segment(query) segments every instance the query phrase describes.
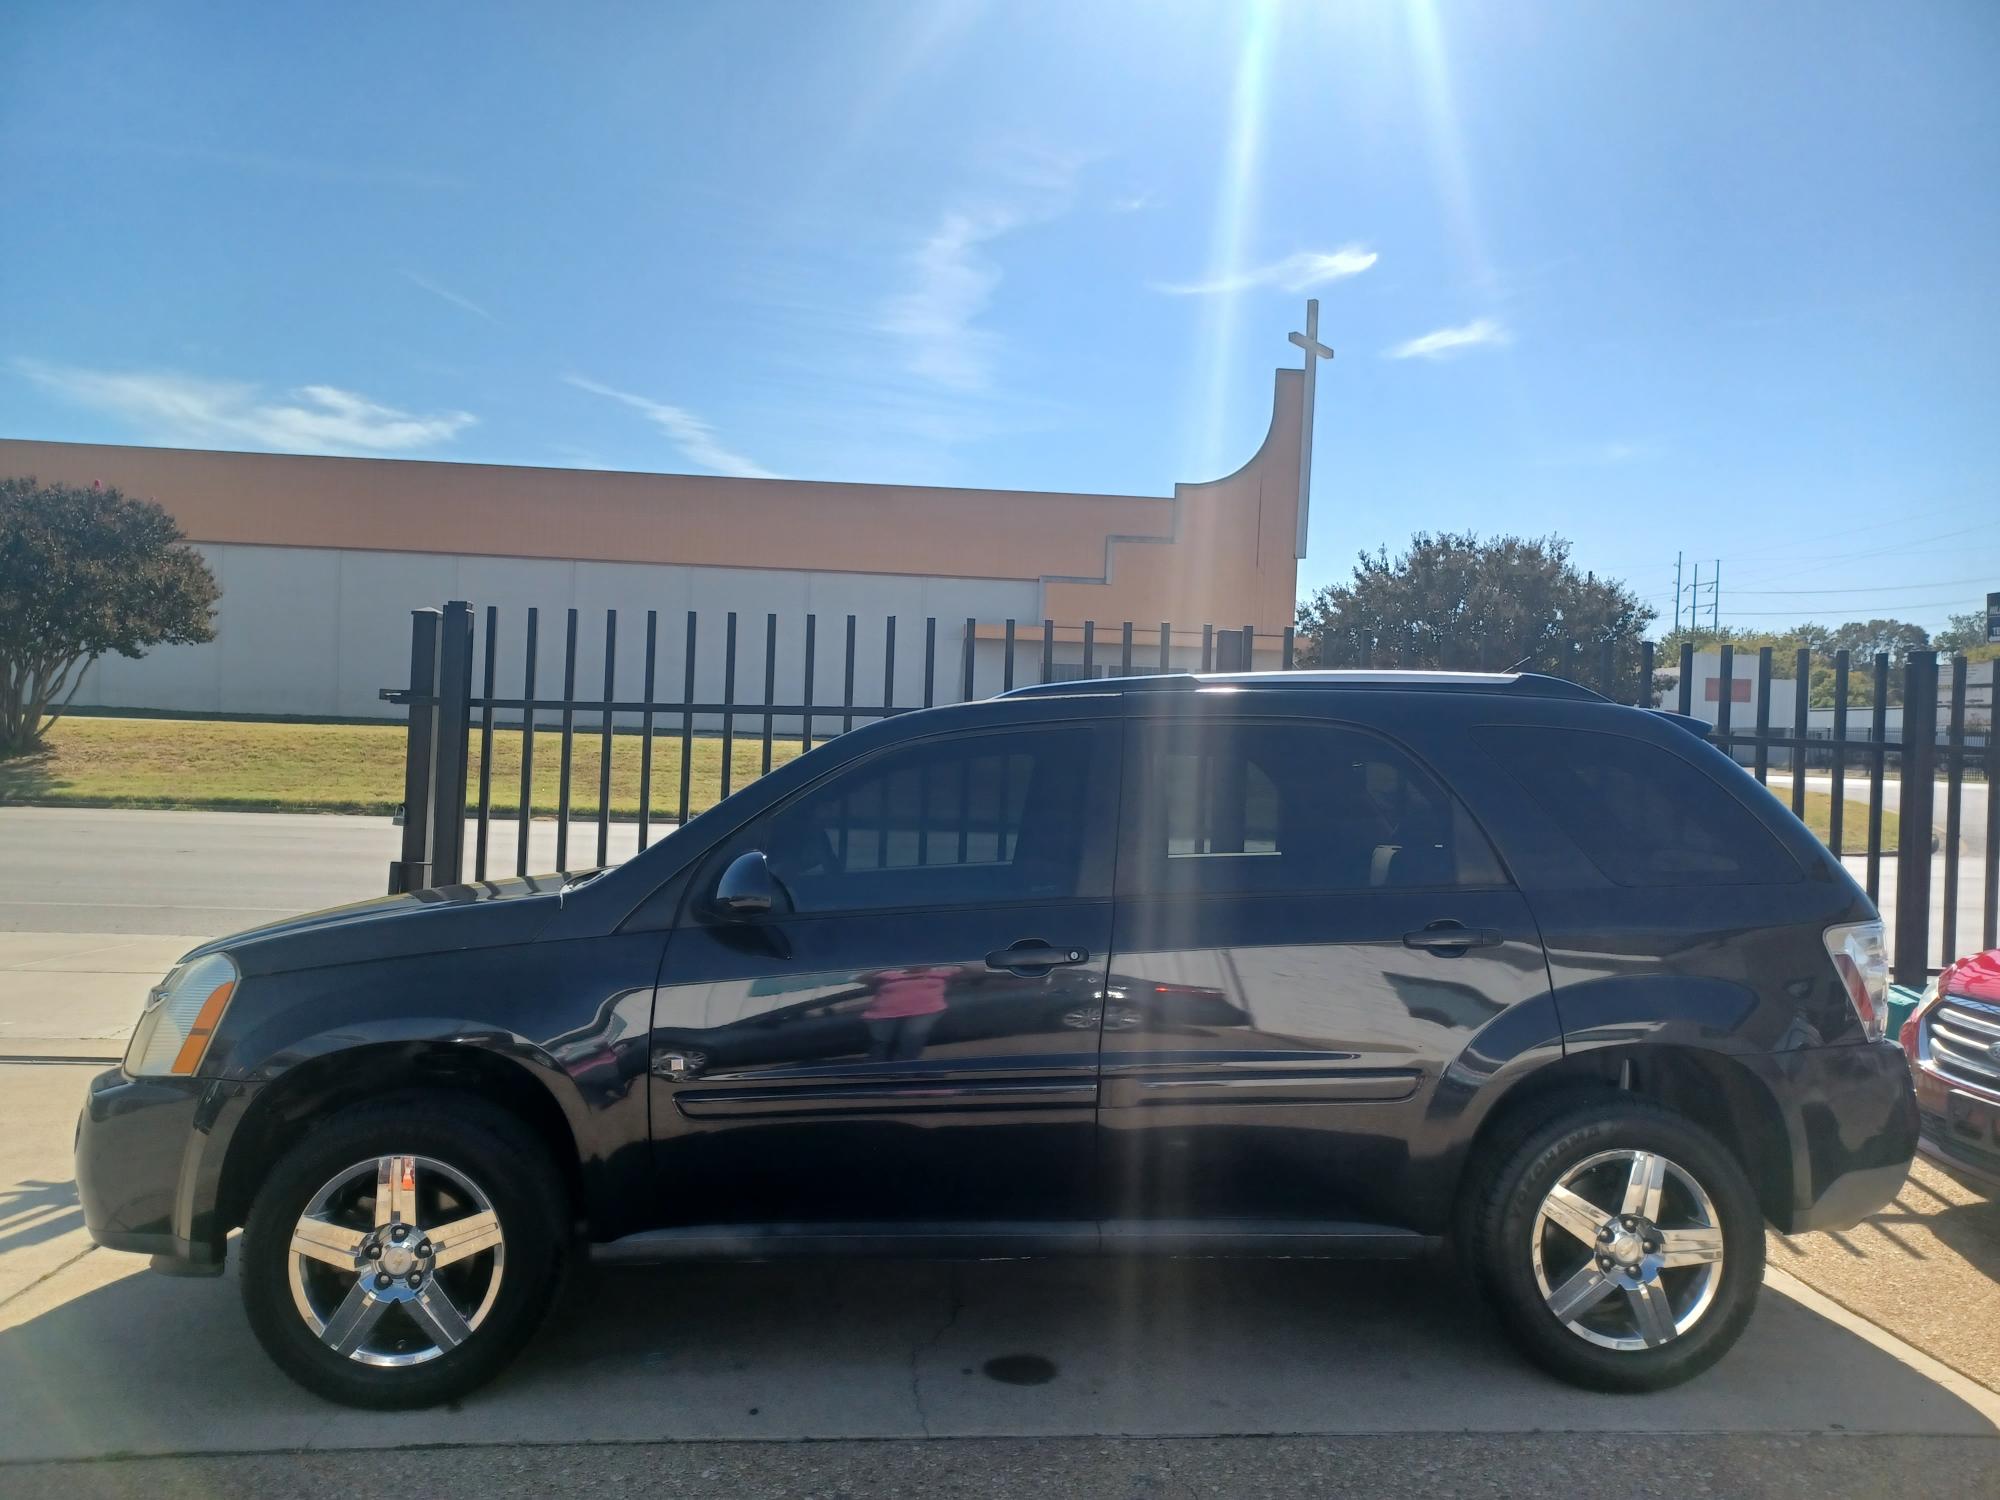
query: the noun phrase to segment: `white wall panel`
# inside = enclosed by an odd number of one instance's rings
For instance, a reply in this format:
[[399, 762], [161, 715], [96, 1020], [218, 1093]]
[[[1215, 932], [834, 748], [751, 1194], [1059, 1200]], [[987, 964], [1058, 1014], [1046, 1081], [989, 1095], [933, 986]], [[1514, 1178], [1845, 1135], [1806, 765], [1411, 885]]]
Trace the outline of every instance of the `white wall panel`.
[[[567, 610], [577, 608], [576, 691], [594, 699], [603, 689], [605, 610], [618, 610], [616, 693], [622, 699], [642, 694], [646, 611], [657, 610], [656, 697], [676, 700], [684, 683], [687, 611], [698, 610], [696, 694], [706, 702], [723, 695], [727, 613], [738, 613], [736, 699], [762, 700], [767, 614], [777, 613], [776, 695], [796, 703], [803, 692], [805, 615], [818, 615], [813, 679], [815, 704], [839, 704], [844, 692], [846, 616], [856, 615], [855, 699], [867, 705], [882, 702], [885, 617], [898, 616], [895, 702], [915, 705], [923, 700], [924, 619], [938, 615], [936, 684], [940, 702], [956, 697], [964, 618], [1039, 620], [1040, 586], [1017, 582], [223, 545], [199, 547], [223, 584], [214, 643], [158, 649], [137, 662], [114, 659], [93, 666], [77, 696], [79, 705], [176, 711], [341, 717], [401, 717], [377, 692], [407, 677], [410, 610], [460, 598], [475, 605], [475, 684], [483, 673], [487, 605], [498, 607], [498, 691], [505, 697], [521, 693], [527, 611], [538, 609], [537, 697], [556, 697], [563, 688]], [[814, 727], [829, 733], [840, 725], [837, 712]], [[738, 728], [761, 730], [761, 716], [745, 716]]]

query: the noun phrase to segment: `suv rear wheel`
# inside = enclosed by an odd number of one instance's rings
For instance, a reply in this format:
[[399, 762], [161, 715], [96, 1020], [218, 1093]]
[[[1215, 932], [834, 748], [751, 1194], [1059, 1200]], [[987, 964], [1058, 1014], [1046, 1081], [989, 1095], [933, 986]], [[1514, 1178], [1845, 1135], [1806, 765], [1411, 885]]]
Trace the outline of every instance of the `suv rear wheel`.
[[567, 1217], [563, 1187], [541, 1144], [511, 1118], [476, 1101], [416, 1095], [355, 1107], [314, 1129], [273, 1167], [251, 1208], [242, 1242], [242, 1290], [252, 1329], [270, 1356], [300, 1385], [344, 1404], [376, 1408], [427, 1406], [456, 1397], [491, 1378], [524, 1344], [542, 1318], [559, 1272]]
[[1755, 1194], [1739, 1163], [1714, 1138], [1681, 1115], [1628, 1095], [1608, 1094], [1566, 1109], [1501, 1153], [1488, 1178], [1474, 1230], [1476, 1264], [1507, 1322], [1532, 1359], [1563, 1379], [1601, 1391], [1644, 1391], [1680, 1383], [1714, 1363], [1733, 1345], [1751, 1316], [1763, 1269], [1763, 1219]]

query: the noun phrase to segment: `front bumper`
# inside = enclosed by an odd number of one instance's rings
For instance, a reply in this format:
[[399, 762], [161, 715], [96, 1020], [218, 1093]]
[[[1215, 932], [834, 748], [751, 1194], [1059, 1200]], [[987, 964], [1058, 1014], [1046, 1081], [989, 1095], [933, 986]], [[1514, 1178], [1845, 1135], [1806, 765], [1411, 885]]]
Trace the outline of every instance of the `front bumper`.
[[1907, 1061], [1894, 1041], [1832, 1045], [1766, 1054], [1746, 1060], [1761, 1076], [1782, 1114], [1791, 1146], [1793, 1201], [1789, 1218], [1775, 1221], [1781, 1233], [1847, 1228], [1883, 1208], [1900, 1192], [1918, 1146], [1918, 1112]]
[[1988, 1196], [2000, 1196], [2000, 1100], [1943, 1075], [1922, 1060], [1911, 1063], [1922, 1130], [1918, 1149], [1928, 1161], [1959, 1183]]
[[115, 1068], [93, 1078], [76, 1128], [75, 1177], [88, 1233], [103, 1248], [153, 1255], [161, 1269], [186, 1273], [222, 1266], [227, 1228], [217, 1212], [224, 1155], [230, 1135], [255, 1086], [217, 1080], [177, 1078], [133, 1078]]

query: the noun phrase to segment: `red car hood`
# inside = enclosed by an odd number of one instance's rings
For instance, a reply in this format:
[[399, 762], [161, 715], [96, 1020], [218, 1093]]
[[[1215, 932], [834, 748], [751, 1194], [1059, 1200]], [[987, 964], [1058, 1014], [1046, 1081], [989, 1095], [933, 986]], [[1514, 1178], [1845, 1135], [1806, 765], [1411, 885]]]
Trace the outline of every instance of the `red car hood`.
[[1942, 973], [1941, 992], [2000, 1004], [2000, 949], [1995, 949], [1960, 960]]

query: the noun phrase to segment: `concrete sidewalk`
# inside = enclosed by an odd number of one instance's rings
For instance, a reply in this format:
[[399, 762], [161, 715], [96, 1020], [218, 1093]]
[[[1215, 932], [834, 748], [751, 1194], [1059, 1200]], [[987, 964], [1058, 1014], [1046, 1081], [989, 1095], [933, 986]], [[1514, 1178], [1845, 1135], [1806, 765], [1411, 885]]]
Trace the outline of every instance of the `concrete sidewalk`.
[[[492, 1386], [438, 1411], [366, 1414], [321, 1403], [278, 1376], [247, 1331], [234, 1276], [193, 1282], [153, 1276], [141, 1258], [90, 1248], [69, 1174], [70, 1133], [91, 1068], [0, 1063], [0, 1426], [0, 1492], [20, 1462], [141, 1455], [327, 1452], [486, 1444], [524, 1453], [541, 1444], [843, 1439], [1484, 1433], [1545, 1442], [1547, 1434], [1764, 1435], [1893, 1433], [1956, 1441], [2000, 1435], [2000, 1398], [1775, 1269], [1745, 1340], [1720, 1366], [1682, 1388], [1641, 1398], [1597, 1395], [1556, 1383], [1524, 1363], [1458, 1278], [1436, 1264], [1068, 1262], [789, 1264], [581, 1270], [526, 1356]], [[1029, 1366], [1026, 1381], [999, 1378], [1006, 1357]]]
[[[1485, 1310], [1435, 1267], [1223, 1262], [766, 1265], [589, 1272], [573, 1285], [524, 1359], [484, 1391], [432, 1412], [370, 1413], [331, 1407], [277, 1377], [249, 1335], [232, 1281], [176, 1281], [148, 1274], [137, 1259], [96, 1250], [0, 1304], [0, 1456], [14, 1459], [504, 1443], [1258, 1433], [1886, 1433], [1990, 1437], [2000, 1429], [2000, 1400], [1777, 1277], [1738, 1349], [1707, 1375], [1669, 1392], [1625, 1398], [1579, 1391], [1541, 1375], [1515, 1355]], [[991, 1362], [1012, 1355], [1037, 1363], [1035, 1384], [996, 1379]]]

